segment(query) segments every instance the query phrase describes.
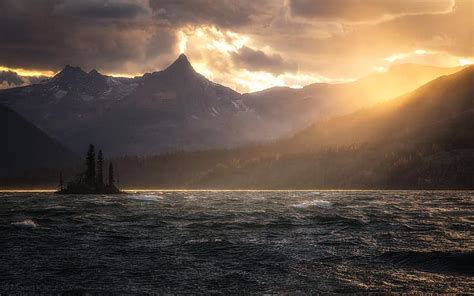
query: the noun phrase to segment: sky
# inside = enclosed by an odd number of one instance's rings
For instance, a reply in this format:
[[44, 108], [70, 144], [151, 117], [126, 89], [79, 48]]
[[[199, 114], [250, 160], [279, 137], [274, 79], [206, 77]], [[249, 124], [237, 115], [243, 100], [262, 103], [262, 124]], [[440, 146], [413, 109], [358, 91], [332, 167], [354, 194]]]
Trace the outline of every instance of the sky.
[[401, 63], [416, 63], [447, 67], [474, 63], [474, 0], [211, 0], [1, 0], [0, 8], [0, 88], [35, 82], [43, 76], [51, 76], [68, 64], [81, 67], [87, 71], [95, 69], [104, 74], [130, 77], [164, 69], [182, 53], [186, 54], [195, 69], [210, 79], [241, 92], [257, 91], [274, 86], [300, 87], [317, 82], [336, 83], [350, 81], [374, 71], [386, 71], [391, 65]]

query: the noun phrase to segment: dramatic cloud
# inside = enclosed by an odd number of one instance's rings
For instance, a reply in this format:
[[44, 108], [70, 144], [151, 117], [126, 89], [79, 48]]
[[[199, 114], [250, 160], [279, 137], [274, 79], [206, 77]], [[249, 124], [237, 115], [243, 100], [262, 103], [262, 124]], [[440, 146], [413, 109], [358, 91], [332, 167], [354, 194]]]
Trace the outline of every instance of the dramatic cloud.
[[333, 0], [329, 1], [319, 0], [290, 0], [290, 7], [293, 15], [300, 16], [307, 18], [331, 19], [347, 21], [370, 21], [412, 14], [422, 14], [445, 13], [450, 12], [454, 5], [454, 0], [425, 0], [421, 1], [407, 0]]
[[268, 24], [273, 18], [273, 12], [282, 4], [281, 0], [241, 0], [237, 1], [233, 0], [191, 0], [150, 0], [150, 5], [153, 9], [158, 20], [162, 23], [176, 26], [193, 24], [208, 25], [213, 25], [227, 29], [229, 28], [234, 29], [238, 27], [248, 26], [252, 26], [257, 22], [264, 24]]
[[56, 14], [74, 17], [78, 17], [92, 19], [128, 19], [132, 18], [147, 17], [152, 13], [147, 0], [83, 0], [79, 1], [73, 0], [67, 0], [54, 7], [54, 11]]
[[[78, 65], [87, 69], [97, 68], [106, 72], [134, 72], [139, 73], [145, 70], [153, 70], [166, 64], [169, 58], [174, 57], [176, 41], [173, 29], [153, 25], [146, 13], [137, 14], [146, 11], [146, 7], [137, 5], [144, 2], [135, 2], [138, 8], [125, 12], [125, 8], [129, 9], [133, 4], [123, 1], [69, 1], [65, 2], [57, 1], [15, 1], [8, 0], [0, 2], [0, 10], [6, 13], [0, 19], [0, 65], [14, 67], [51, 70], [58, 71], [66, 64]], [[159, 46], [155, 39], [160, 38]]]
[[336, 82], [357, 78], [376, 69], [386, 68], [393, 64], [406, 62], [421, 63], [439, 66], [456, 66], [474, 61], [474, 1], [470, 0], [359, 0], [333, 0], [329, 1], [307, 0], [104, 0], [44, 0], [40, 1], [18, 0], [2, 0], [0, 4], [0, 70], [22, 69], [38, 75], [50, 75], [68, 64], [80, 66], [87, 71], [94, 68], [104, 73], [130, 76], [163, 69], [182, 52], [188, 56], [196, 70], [213, 80], [244, 92], [277, 85], [300, 86], [317, 81]]
[[21, 76], [17, 73], [13, 71], [0, 71], [0, 89], [2, 89], [27, 85], [38, 83], [43, 80], [48, 78], [47, 77], [41, 76]]
[[16, 72], [10, 71], [0, 71], [0, 83], [3, 84], [4, 82], [8, 84], [9, 85], [18, 86], [23, 84], [25, 82], [21, 78]]
[[239, 66], [250, 71], [266, 71], [275, 74], [281, 74], [287, 72], [296, 72], [297, 68], [296, 63], [292, 62], [286, 61], [278, 54], [273, 54], [269, 55], [264, 52], [260, 50], [255, 50], [245, 46], [244, 46], [237, 52], [232, 54], [232, 58], [235, 63]]

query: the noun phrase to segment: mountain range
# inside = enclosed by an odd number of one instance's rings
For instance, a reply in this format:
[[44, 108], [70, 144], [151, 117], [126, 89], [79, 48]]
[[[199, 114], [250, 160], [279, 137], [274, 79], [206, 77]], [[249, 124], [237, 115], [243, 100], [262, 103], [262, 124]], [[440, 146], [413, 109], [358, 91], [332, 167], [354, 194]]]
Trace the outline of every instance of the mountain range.
[[474, 188], [474, 85], [474, 65], [451, 75], [440, 77], [405, 95], [347, 115], [315, 123], [289, 139], [279, 141], [260, 151], [258, 157], [240, 159], [238, 166], [232, 165], [236, 160], [215, 167], [207, 172], [198, 183], [211, 187], [222, 186], [242, 188], [252, 187], [277, 188], [428, 188], [442, 189], [455, 188], [465, 189]]
[[277, 138], [298, 131], [319, 120], [333, 116], [343, 115], [399, 96], [412, 91], [426, 83], [440, 76], [454, 73], [462, 69], [462, 67], [446, 68], [412, 64], [399, 64], [391, 67], [386, 72], [374, 73], [353, 82], [337, 84], [321, 83], [312, 84], [299, 89], [295, 89], [287, 87], [277, 87], [254, 93], [244, 94], [244, 102], [259, 115], [266, 122], [271, 122], [274, 127], [274, 133], [278, 132]]
[[183, 150], [200, 150], [235, 147], [254, 142], [263, 142], [291, 135], [318, 120], [351, 112], [365, 106], [369, 106], [379, 101], [403, 94], [438, 76], [455, 72], [459, 68], [440, 68], [416, 65], [399, 65], [384, 73], [374, 74], [351, 83], [341, 84], [313, 84], [301, 89], [275, 88], [256, 93], [242, 94], [224, 86], [214, 83], [195, 71], [185, 55], [180, 55], [176, 61], [163, 71], [148, 73], [140, 77], [126, 78], [106, 76], [94, 70], [87, 73], [78, 67], [67, 66], [55, 76], [38, 84], [0, 91], [0, 102], [15, 111], [76, 153], [82, 153], [89, 143], [95, 143], [109, 155], [144, 155]]
[[165, 155], [142, 159], [124, 158], [116, 161], [123, 170], [123, 178], [128, 181], [125, 185], [152, 188], [289, 189], [339, 188], [356, 189], [474, 189], [474, 86], [474, 65], [455, 73], [438, 78], [407, 94], [349, 114], [317, 122], [291, 137], [262, 145], [254, 145], [231, 150], [222, 150]]
[[10, 107], [71, 149], [77, 152], [83, 151], [88, 143], [96, 143], [111, 155], [133, 154], [140, 155], [176, 150], [203, 149], [219, 146], [232, 146], [246, 139], [242, 129], [247, 121], [246, 117], [254, 116], [243, 105], [239, 94], [226, 87], [213, 83], [194, 71], [186, 57], [182, 54], [173, 64], [163, 71], [148, 74], [135, 78], [117, 78], [103, 75], [94, 70], [88, 73], [77, 67], [67, 66], [54, 77], [39, 84], [23, 87], [4, 90], [0, 92], [0, 102]]
[[[78, 153], [82, 154], [88, 144], [93, 143], [115, 158], [127, 186], [186, 188], [474, 188], [474, 145], [473, 130], [474, 66], [462, 68], [440, 68], [408, 64], [393, 67], [386, 72], [373, 74], [353, 82], [342, 84], [313, 84], [300, 89], [278, 87], [255, 93], [242, 94], [210, 81], [195, 71], [186, 57], [182, 55], [165, 70], [133, 78], [110, 77], [93, 70], [87, 73], [78, 67], [67, 66], [55, 76], [38, 84], [0, 91], [1, 135], [6, 141], [2, 147], [0, 176], [27, 174], [14, 180], [24, 184], [25, 180], [44, 178], [47, 182], [57, 182], [58, 167], [66, 168], [68, 175], [74, 174]], [[54, 168], [45, 175], [45, 168]]]
[[0, 134], [2, 138], [2, 145], [0, 145], [0, 176], [14, 175], [33, 168], [51, 168], [65, 166], [69, 165], [77, 160], [76, 156], [69, 150], [43, 132], [16, 113], [5, 106], [0, 105]]

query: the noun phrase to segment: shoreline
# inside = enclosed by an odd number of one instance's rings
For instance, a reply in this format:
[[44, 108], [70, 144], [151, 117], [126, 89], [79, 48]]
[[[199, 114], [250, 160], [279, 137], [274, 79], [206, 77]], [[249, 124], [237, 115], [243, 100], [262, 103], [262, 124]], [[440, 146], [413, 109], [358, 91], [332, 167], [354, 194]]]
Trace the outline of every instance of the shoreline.
[[[392, 192], [403, 191], [417, 191], [422, 192], [427, 191], [450, 192], [454, 191], [467, 192], [474, 191], [474, 189], [122, 189], [121, 192], [129, 194], [147, 192], [311, 192], [315, 191], [324, 192], [358, 192], [365, 191], [363, 192], [380, 191]], [[54, 193], [58, 191], [55, 189], [0, 189], [0, 193]], [[103, 194], [96, 194], [99, 195], [105, 195]]]

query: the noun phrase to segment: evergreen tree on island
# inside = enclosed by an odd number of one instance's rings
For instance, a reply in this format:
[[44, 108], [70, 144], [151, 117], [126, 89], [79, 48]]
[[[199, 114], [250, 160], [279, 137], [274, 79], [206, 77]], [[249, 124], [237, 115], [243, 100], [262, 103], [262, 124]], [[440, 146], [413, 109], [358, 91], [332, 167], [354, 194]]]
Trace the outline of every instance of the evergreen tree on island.
[[96, 179], [96, 168], [95, 153], [95, 149], [94, 145], [90, 144], [86, 157], [86, 182], [89, 187], [95, 187]]
[[104, 187], [103, 174], [103, 155], [101, 150], [99, 150], [97, 158], [97, 177], [96, 184], [97, 188], [102, 188]]
[[122, 193], [115, 185], [113, 165], [111, 161], [109, 164], [108, 184], [104, 184], [103, 170], [104, 162], [102, 150], [99, 150], [96, 161], [95, 147], [91, 144], [87, 152], [85, 161], [86, 167], [85, 171], [79, 174], [67, 184], [66, 188], [63, 188], [62, 183], [62, 174], [60, 174], [60, 185], [57, 193], [64, 194], [117, 194]]
[[63, 181], [62, 172], [60, 172], [59, 175], [59, 181], [58, 190], [61, 191], [64, 189], [63, 185]]
[[108, 177], [108, 186], [114, 186], [115, 180], [114, 175], [113, 164], [111, 163], [109, 164]]

